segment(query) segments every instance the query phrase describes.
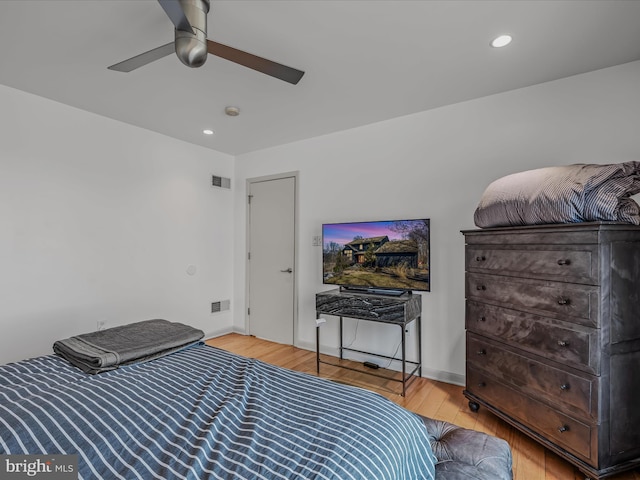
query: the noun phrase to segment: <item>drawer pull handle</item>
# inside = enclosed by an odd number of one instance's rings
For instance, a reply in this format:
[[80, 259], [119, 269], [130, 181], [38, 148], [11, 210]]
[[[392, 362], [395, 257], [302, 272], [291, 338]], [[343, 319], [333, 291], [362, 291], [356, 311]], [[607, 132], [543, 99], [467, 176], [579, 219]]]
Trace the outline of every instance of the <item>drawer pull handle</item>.
[[476, 261], [481, 262], [481, 261], [485, 261], [486, 259], [486, 257], [484, 256], [477, 256], [476, 259]]
[[482, 322], [485, 322], [486, 321], [486, 317], [485, 316], [481, 316], [479, 320]]
[[570, 389], [570, 385], [565, 383], [566, 384], [562, 384], [560, 387], [561, 390], [566, 391]]
[[571, 260], [569, 259], [561, 259], [557, 261], [558, 266], [559, 265], [569, 265], [571, 264]]
[[481, 349], [477, 351], [477, 354], [480, 355], [486, 355], [486, 351], [485, 349]]
[[485, 387], [486, 385], [486, 383], [484, 382], [479, 382], [478, 385], [478, 387]]
[[563, 426], [558, 427], [558, 431], [561, 433], [563, 433], [569, 431], [569, 426], [565, 425], [561, 425]]
[[560, 305], [570, 305], [570, 299], [568, 298], [560, 298], [557, 303]]
[[486, 290], [486, 287], [483, 285], [479, 285], [475, 288], [478, 290], [482, 290], [482, 291]]
[[569, 346], [569, 342], [563, 340], [559, 340], [557, 343], [558, 346], [563, 347], [567, 347]]

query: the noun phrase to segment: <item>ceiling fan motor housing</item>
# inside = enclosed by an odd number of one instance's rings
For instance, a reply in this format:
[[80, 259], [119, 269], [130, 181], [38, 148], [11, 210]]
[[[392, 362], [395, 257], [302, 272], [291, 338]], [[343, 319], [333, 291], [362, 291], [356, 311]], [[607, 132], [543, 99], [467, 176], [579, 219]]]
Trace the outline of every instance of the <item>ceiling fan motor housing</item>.
[[175, 29], [175, 50], [176, 54], [182, 63], [190, 67], [199, 67], [203, 65], [207, 58], [207, 17], [210, 7], [210, 0], [179, 0], [184, 13], [188, 20], [195, 34]]

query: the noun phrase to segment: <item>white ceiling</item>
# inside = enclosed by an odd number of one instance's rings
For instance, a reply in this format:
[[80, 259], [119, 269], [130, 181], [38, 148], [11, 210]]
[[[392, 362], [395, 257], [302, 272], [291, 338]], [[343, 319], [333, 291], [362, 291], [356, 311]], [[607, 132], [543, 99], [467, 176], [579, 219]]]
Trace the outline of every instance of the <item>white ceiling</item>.
[[[126, 74], [109, 70], [105, 67], [173, 40], [173, 26], [155, 0], [0, 0], [0, 83], [95, 113], [234, 155], [308, 138], [640, 59], [640, 0], [427, 1], [211, 0], [208, 38], [305, 71], [305, 77], [295, 86], [213, 56], [199, 69], [188, 69], [173, 55]], [[493, 37], [506, 32], [515, 38], [509, 47], [495, 50], [487, 45]], [[239, 106], [242, 115], [230, 118], [223, 113], [225, 105]], [[203, 128], [212, 128], [217, 134], [209, 137], [202, 135]]]

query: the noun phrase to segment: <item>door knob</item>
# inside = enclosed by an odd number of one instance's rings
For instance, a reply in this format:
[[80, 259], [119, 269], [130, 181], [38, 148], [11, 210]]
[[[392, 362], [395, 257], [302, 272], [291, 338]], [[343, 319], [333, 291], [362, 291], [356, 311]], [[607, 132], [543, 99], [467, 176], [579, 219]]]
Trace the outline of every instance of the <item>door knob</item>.
[[292, 268], [286, 268], [288, 269], [280, 270], [282, 273], [292, 273], [293, 269], [292, 271]]

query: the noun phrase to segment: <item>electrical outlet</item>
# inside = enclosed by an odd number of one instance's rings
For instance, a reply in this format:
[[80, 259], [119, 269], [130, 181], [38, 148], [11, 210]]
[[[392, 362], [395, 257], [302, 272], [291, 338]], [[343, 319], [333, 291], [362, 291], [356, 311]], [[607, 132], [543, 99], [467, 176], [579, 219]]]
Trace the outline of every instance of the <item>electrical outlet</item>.
[[99, 321], [101, 320], [97, 321], [96, 330], [99, 331], [104, 330], [106, 322], [104, 321]]
[[313, 236], [312, 242], [312, 246], [321, 246], [322, 244], [322, 236]]

